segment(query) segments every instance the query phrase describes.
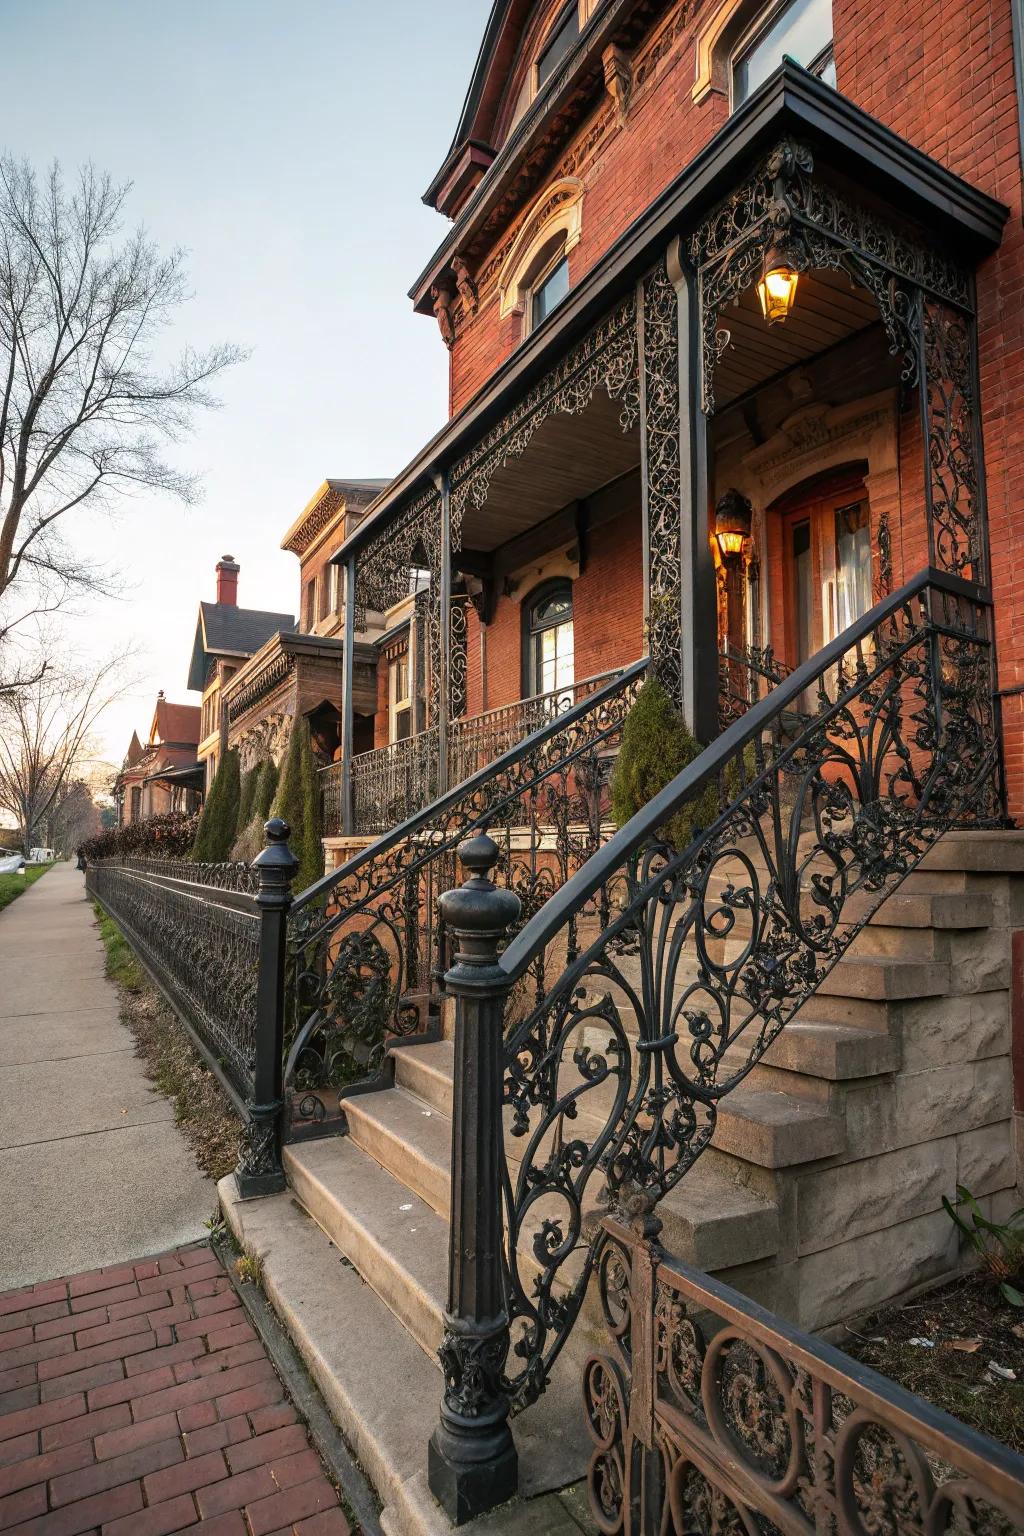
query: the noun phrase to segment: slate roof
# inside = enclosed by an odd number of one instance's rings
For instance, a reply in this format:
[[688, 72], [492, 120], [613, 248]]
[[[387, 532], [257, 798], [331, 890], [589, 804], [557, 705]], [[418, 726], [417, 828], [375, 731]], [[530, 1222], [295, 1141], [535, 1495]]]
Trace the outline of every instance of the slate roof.
[[201, 602], [187, 684], [190, 690], [202, 692], [205, 685], [209, 658], [216, 656], [250, 656], [277, 632], [293, 632], [298, 624], [292, 614], [240, 608], [232, 604]]

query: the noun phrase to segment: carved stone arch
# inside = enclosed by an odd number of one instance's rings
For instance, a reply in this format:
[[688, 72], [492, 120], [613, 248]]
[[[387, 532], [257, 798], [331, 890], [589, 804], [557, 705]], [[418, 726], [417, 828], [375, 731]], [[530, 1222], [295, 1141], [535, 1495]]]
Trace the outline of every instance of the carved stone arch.
[[557, 180], [544, 189], [535, 200], [503, 264], [498, 277], [499, 311], [501, 318], [523, 308], [527, 293], [539, 269], [550, 260], [556, 243], [561, 237], [563, 254], [568, 254], [581, 239], [584, 190], [583, 182], [577, 178], [565, 177]]
[[779, 8], [769, 0], [722, 0], [719, 5], [711, 9], [698, 29], [695, 40], [696, 52], [695, 82], [692, 88], [692, 98], [698, 105], [714, 93], [729, 95], [729, 62], [735, 47], [761, 14]]

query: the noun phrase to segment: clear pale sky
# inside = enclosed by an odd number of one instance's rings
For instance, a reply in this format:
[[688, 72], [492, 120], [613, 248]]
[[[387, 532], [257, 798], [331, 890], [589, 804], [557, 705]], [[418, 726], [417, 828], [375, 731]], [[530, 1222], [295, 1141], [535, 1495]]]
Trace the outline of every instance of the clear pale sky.
[[185, 687], [198, 601], [213, 598], [215, 560], [230, 551], [241, 564], [239, 599], [244, 606], [297, 611], [298, 562], [277, 548], [284, 532], [325, 476], [384, 477], [395, 473], [442, 423], [447, 411], [447, 356], [432, 318], [415, 315], [405, 293], [446, 231], [446, 221], [419, 201], [452, 138], [490, 1], [354, 0], [0, 0], [0, 145], [42, 168], [55, 157], [71, 170], [86, 159], [133, 185], [128, 222], [143, 222], [161, 246], [187, 246], [193, 301], [183, 309], [174, 339], [204, 345], [224, 338], [253, 348], [250, 360], [224, 377], [221, 410], [199, 416], [196, 437], [175, 450], [175, 461], [204, 472], [205, 499], [191, 510], [165, 498], [142, 496], [123, 503], [116, 518], [94, 514], [64, 526], [76, 549], [116, 562], [125, 579], [121, 598], [91, 603], [64, 625], [68, 646], [84, 659], [130, 642], [142, 685], [104, 717], [103, 756], [119, 764], [134, 727], [144, 738], [157, 688], [180, 702], [199, 702]]

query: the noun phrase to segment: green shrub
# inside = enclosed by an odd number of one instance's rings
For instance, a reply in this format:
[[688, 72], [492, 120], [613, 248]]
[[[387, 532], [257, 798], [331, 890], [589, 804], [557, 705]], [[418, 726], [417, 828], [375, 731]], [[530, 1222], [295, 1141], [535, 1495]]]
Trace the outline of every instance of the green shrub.
[[[978, 1257], [983, 1269], [996, 1284], [1002, 1297], [1012, 1306], [1024, 1309], [1024, 1208], [1018, 1209], [1003, 1223], [993, 1222], [985, 1217], [976, 1199], [965, 1186], [957, 1185], [955, 1205], [944, 1195], [941, 1202], [947, 1214]], [[970, 1217], [970, 1225], [959, 1213], [962, 1206]]]
[[[623, 826], [700, 754], [702, 749], [657, 677], [646, 679], [627, 717], [611, 782], [612, 813], [617, 826]], [[680, 808], [658, 832], [677, 852], [685, 849], [697, 831], [709, 825], [719, 812], [717, 786], [713, 780]]]
[[197, 862], [223, 862], [229, 860], [237, 829], [241, 787], [239, 757], [236, 750], [230, 749], [224, 754], [202, 810], [191, 858]]
[[283, 763], [272, 814], [285, 820], [291, 828], [290, 847], [300, 863], [293, 886], [296, 891], [304, 890], [323, 875], [323, 852], [321, 838], [320, 794], [312, 748], [308, 720], [298, 716], [293, 723], [287, 751]]
[[257, 764], [243, 776], [237, 834], [231, 850], [231, 859], [251, 863], [265, 845], [264, 825], [270, 814], [278, 779], [276, 764], [269, 758]]

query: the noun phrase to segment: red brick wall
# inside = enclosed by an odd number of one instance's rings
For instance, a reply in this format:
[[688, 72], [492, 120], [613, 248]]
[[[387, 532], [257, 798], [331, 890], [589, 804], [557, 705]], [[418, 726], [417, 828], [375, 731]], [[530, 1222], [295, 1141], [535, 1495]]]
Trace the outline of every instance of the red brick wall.
[[[844, 94], [922, 150], [1011, 208], [1002, 247], [978, 272], [980, 367], [989, 517], [1001, 687], [1024, 685], [1024, 560], [1020, 560], [1018, 489], [1024, 481], [1024, 232], [1021, 225], [1021, 166], [1013, 68], [1010, 0], [969, 0], [953, 7], [944, 0], [833, 0], [837, 79]], [[575, 283], [723, 124], [728, 107], [717, 93], [695, 107], [692, 97], [695, 21], [681, 32], [650, 83], [639, 91], [623, 127], [606, 137], [590, 160], [571, 168], [585, 183], [582, 238], [569, 259]], [[519, 342], [521, 327], [517, 316], [498, 322], [496, 292], [482, 294], [479, 315], [461, 331], [451, 356], [450, 407], [459, 410]], [[1011, 810], [1024, 816], [1024, 700], [1018, 695], [1004, 702], [1004, 728]], [[907, 528], [895, 546], [896, 561], [906, 573], [918, 563], [920, 536]], [[492, 664], [493, 692], [510, 687], [508, 669]], [[912, 472], [910, 433], [904, 441], [903, 467]], [[904, 481], [903, 506], [914, 502]], [[700, 6], [696, 20], [703, 20], [709, 7]], [[584, 124], [577, 144], [592, 125]]]
[[[637, 509], [591, 531], [584, 571], [573, 583], [575, 674], [578, 681], [637, 659], [644, 653], [641, 513]], [[480, 623], [473, 608], [469, 610], [467, 637], [467, 713], [476, 714], [522, 698], [522, 601], [529, 598], [537, 583], [526, 582], [511, 597], [501, 596], [497, 601], [494, 618], [486, 631], [486, 692], [482, 683]]]

